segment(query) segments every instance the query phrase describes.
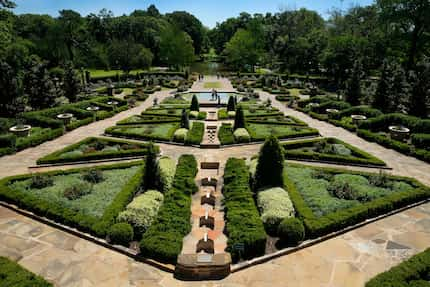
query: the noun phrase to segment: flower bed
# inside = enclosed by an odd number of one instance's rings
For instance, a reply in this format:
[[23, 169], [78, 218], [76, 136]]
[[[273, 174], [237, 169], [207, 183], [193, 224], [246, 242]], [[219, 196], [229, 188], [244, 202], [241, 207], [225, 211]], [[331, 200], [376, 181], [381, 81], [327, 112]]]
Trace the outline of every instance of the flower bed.
[[39, 287], [52, 287], [53, 285], [45, 280], [41, 277], [36, 275], [20, 266], [20, 265], [4, 257], [0, 257], [0, 285], [5, 287], [10, 286], [10, 287], [15, 286], [20, 287], [18, 286], [26, 287], [24, 286]]
[[148, 145], [145, 144], [113, 139], [106, 139], [91, 137], [72, 145], [43, 157], [37, 160], [37, 164], [44, 164], [67, 163], [87, 161], [129, 157], [142, 156], [146, 155]]
[[418, 254], [396, 266], [392, 268], [388, 271], [378, 275], [365, 284], [366, 287], [429, 287], [430, 285], [428, 275], [430, 271], [430, 249], [428, 249], [423, 252]]
[[298, 216], [303, 220], [306, 229], [306, 233], [309, 238], [315, 238], [336, 231], [419, 201], [430, 198], [430, 190], [414, 179], [390, 176], [383, 174], [372, 174], [361, 172], [355, 172], [337, 169], [315, 168], [301, 165], [289, 164], [286, 169], [284, 178], [286, 190], [288, 190]]
[[[225, 198], [224, 201], [226, 209], [226, 234], [228, 238], [228, 245], [227, 250], [231, 255], [234, 262], [237, 262], [240, 258], [247, 259], [259, 256], [264, 255], [266, 243], [266, 233], [255, 203], [249, 184], [249, 170], [244, 160], [231, 158], [227, 162], [225, 170], [223, 193]], [[243, 252], [239, 250], [235, 247], [239, 244], [243, 244], [244, 248]]]
[[286, 143], [282, 144], [285, 154], [288, 159], [303, 159], [308, 160], [327, 161], [335, 163], [349, 163], [367, 165], [385, 166], [385, 163], [379, 159], [359, 149], [340, 140], [333, 138], [328, 138], [326, 139], [317, 139], [294, 142]]
[[153, 258], [160, 261], [175, 264], [182, 248], [182, 243], [183, 237], [187, 235], [191, 230], [190, 218], [191, 214], [191, 194], [197, 191], [197, 187], [195, 183], [195, 178], [197, 171], [197, 163], [193, 155], [184, 155], [180, 157], [171, 189], [164, 194], [164, 202], [159, 210], [157, 218], [152, 224], [144, 235], [140, 243], [140, 248], [142, 255], [149, 258]]
[[218, 139], [219, 139], [221, 144], [223, 145], [227, 145], [234, 144], [235, 142], [232, 124], [223, 123], [220, 128], [218, 132]]
[[203, 122], [199, 122], [196, 121], [192, 122], [191, 127], [186, 137], [185, 143], [191, 145], [200, 145], [201, 141], [202, 142], [204, 134], [204, 128], [205, 126]]
[[[39, 176], [25, 175], [6, 178], [0, 181], [0, 199], [58, 222], [104, 238], [108, 229], [115, 221], [117, 216], [131, 200], [142, 183], [144, 165], [140, 162], [136, 163], [119, 164], [108, 166], [102, 166], [93, 168], [75, 169], [64, 171], [56, 171], [40, 174]], [[101, 172], [103, 180], [99, 178]], [[99, 175], [95, 178], [94, 174]]]

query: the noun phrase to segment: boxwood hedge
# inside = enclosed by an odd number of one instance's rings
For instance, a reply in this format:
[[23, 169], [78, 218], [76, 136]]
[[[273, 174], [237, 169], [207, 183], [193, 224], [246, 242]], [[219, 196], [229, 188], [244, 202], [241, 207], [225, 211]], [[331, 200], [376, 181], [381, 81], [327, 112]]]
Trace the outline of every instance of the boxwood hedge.
[[[328, 161], [338, 163], [348, 163], [368, 165], [385, 166], [386, 164], [381, 160], [357, 148], [338, 139], [334, 138], [328, 138], [324, 139], [316, 139], [292, 142], [283, 143], [282, 146], [284, 149], [285, 156], [290, 159], [304, 159], [315, 160]], [[307, 147], [311, 147], [315, 144], [320, 142], [326, 140], [330, 144], [340, 144], [346, 147], [352, 152], [351, 155], [330, 154], [298, 150], [301, 148]]]
[[45, 280], [41, 277], [36, 275], [29, 271], [28, 271], [16, 263], [4, 257], [0, 257], [0, 286], [21, 287], [52, 287], [53, 285]]
[[130, 202], [141, 185], [144, 172], [144, 166], [143, 162], [135, 162], [131, 163], [124, 163], [112, 165], [80, 169], [74, 169], [63, 171], [54, 171], [43, 174], [46, 175], [64, 175], [79, 172], [84, 172], [92, 169], [103, 170], [127, 168], [140, 165], [141, 167], [138, 171], [116, 196], [110, 204], [105, 210], [102, 217], [98, 218], [94, 216], [90, 216], [81, 212], [63, 207], [64, 206], [55, 205], [48, 201], [29, 192], [23, 193], [10, 188], [9, 184], [15, 181], [28, 179], [34, 176], [30, 174], [5, 178], [0, 181], [0, 200], [16, 205], [21, 208], [60, 223], [103, 238], [105, 237], [109, 227], [114, 224], [119, 212], [125, 209], [126, 205]]
[[[37, 160], [37, 164], [71, 163], [72, 162], [89, 161], [105, 159], [120, 158], [139, 156], [147, 155], [147, 150], [148, 144], [139, 143], [120, 140], [112, 139], [104, 139], [93, 137], [89, 137], [77, 143], [73, 144], [55, 152], [45, 156]], [[97, 142], [100, 141], [113, 145], [132, 145], [136, 147], [136, 148], [124, 150], [112, 151], [98, 151], [86, 154], [82, 154], [74, 156], [66, 157], [61, 157], [62, 154], [74, 151], [83, 145], [87, 145], [92, 144]]]
[[[224, 203], [226, 211], [226, 234], [228, 238], [228, 245], [227, 250], [231, 254], [233, 261], [237, 262], [240, 258], [247, 259], [265, 254], [266, 240], [266, 233], [251, 191], [249, 184], [250, 179], [249, 170], [244, 160], [240, 159], [230, 158], [227, 162], [225, 170], [223, 191], [224, 197]], [[241, 251], [236, 248], [238, 244], [244, 244], [244, 251]]]
[[[293, 183], [288, 177], [288, 173], [284, 173], [284, 181], [285, 189], [289, 192], [290, 198], [293, 202], [297, 214], [304, 222], [307, 237], [312, 238], [316, 238], [342, 229], [359, 223], [368, 219], [376, 217], [400, 208], [430, 198], [430, 189], [413, 179], [395, 176], [388, 177], [394, 180], [401, 180], [407, 182], [416, 188], [413, 191], [399, 192], [368, 202], [350, 208], [344, 209], [319, 217], [315, 216], [311, 209], [305, 202], [302, 196]], [[346, 170], [325, 168], [319, 168], [317, 169], [333, 174], [345, 172]], [[373, 175], [365, 172], [346, 171], [350, 174], [354, 174], [368, 176]], [[303, 165], [291, 164], [289, 165], [300, 167], [304, 167]]]
[[159, 211], [156, 219], [145, 233], [140, 243], [141, 254], [146, 257], [155, 259], [163, 262], [175, 264], [182, 248], [183, 237], [187, 235], [191, 230], [190, 218], [191, 216], [191, 194], [197, 191], [197, 186], [195, 182], [195, 177], [197, 173], [197, 163], [193, 155], [182, 155], [179, 159], [175, 175], [171, 189], [166, 192], [164, 196], [164, 202]]
[[392, 268], [388, 271], [380, 274], [375, 277], [365, 284], [366, 287], [405, 287], [416, 286], [425, 287], [430, 286], [430, 284], [428, 281], [428, 275], [430, 271], [430, 249], [428, 249], [423, 252], [414, 256], [408, 260], [403, 262], [399, 265]]
[[199, 122], [195, 121], [192, 124], [192, 126], [188, 133], [186, 138], [185, 143], [189, 145], [200, 145], [201, 141], [202, 142], [204, 134], [204, 128], [205, 126], [203, 122]]

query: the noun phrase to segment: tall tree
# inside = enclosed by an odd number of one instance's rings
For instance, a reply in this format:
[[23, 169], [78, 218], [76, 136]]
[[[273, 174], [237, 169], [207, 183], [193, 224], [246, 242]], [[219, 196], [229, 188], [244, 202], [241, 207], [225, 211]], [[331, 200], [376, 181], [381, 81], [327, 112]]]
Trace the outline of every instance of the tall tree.
[[193, 41], [194, 50], [196, 54], [200, 54], [202, 51], [202, 47], [205, 36], [205, 31], [201, 22], [196, 17], [189, 13], [184, 11], [176, 11], [166, 15], [169, 21], [175, 26], [186, 32], [190, 36]]
[[377, 4], [380, 9], [382, 18], [392, 24], [394, 30], [404, 34], [410, 42], [407, 54], [407, 66], [409, 70], [415, 65], [418, 55], [423, 52], [423, 44], [429, 39], [430, 25], [430, 1], [426, 0], [377, 0]]
[[80, 46], [81, 38], [80, 32], [83, 32], [82, 28], [83, 20], [80, 14], [72, 10], [60, 10], [60, 15], [58, 19], [62, 36], [62, 40], [66, 47], [68, 52], [69, 60], [73, 61], [75, 56], [74, 49], [75, 48]]
[[239, 29], [234, 35], [231, 40], [227, 43], [224, 52], [226, 56], [226, 61], [232, 68], [243, 71], [245, 70], [249, 70], [253, 71], [256, 65], [260, 60], [263, 54], [263, 52], [254, 36], [250, 31]]
[[13, 1], [7, 0], [0, 0], [0, 7], [9, 8], [9, 9], [11, 8], [15, 8], [16, 6], [16, 5]]
[[350, 73], [348, 81], [346, 83], [345, 96], [345, 100], [349, 103], [354, 106], [359, 105], [362, 97], [361, 86], [361, 81], [364, 76], [362, 65], [360, 60], [358, 58], [354, 63], [354, 65]]
[[160, 50], [160, 57], [162, 61], [172, 67], [179, 68], [183, 67], [191, 63], [194, 59], [194, 51], [193, 42], [190, 36], [176, 27], [169, 27], [163, 30], [161, 35]]
[[78, 74], [73, 67], [73, 63], [69, 62], [64, 65], [64, 76], [63, 83], [62, 87], [63, 87], [64, 96], [71, 102], [75, 102], [77, 99], [78, 95], [81, 90], [81, 81]]
[[283, 173], [285, 162], [283, 151], [277, 138], [272, 136], [266, 140], [259, 153], [258, 161], [256, 170], [255, 179], [256, 189], [267, 187], [283, 187]]
[[42, 63], [35, 59], [32, 59], [29, 66], [26, 70], [23, 83], [24, 88], [24, 92], [28, 99], [28, 102], [33, 109], [40, 109], [52, 107], [54, 106], [56, 101], [57, 95], [57, 90], [54, 83], [51, 79], [48, 72], [46, 64]]
[[0, 102], [0, 117], [6, 117], [15, 116], [19, 113], [23, 111], [25, 107], [20, 83], [18, 74], [11, 66], [4, 62], [0, 62], [0, 89], [1, 93]]
[[412, 83], [412, 89], [409, 104], [409, 113], [415, 116], [426, 118], [428, 115], [428, 109], [430, 102], [430, 61], [428, 58], [418, 63], [415, 71], [411, 73], [410, 80], [409, 82]]

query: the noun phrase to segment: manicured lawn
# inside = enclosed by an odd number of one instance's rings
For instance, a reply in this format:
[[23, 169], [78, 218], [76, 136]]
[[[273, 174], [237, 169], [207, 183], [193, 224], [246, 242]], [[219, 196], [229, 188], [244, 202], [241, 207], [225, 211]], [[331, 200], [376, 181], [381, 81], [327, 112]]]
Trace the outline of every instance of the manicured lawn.
[[88, 138], [84, 140], [41, 158], [36, 162], [39, 164], [66, 163], [71, 162], [86, 161], [116, 158], [121, 158], [146, 155], [147, 151], [147, 145], [145, 144], [130, 142], [119, 140], [96, 138]]
[[219, 82], [207, 82], [204, 84], [204, 88], [212, 88], [217, 89], [221, 88], [221, 83]]
[[250, 135], [252, 140], [263, 140], [272, 135], [276, 136], [280, 139], [285, 138], [300, 137], [307, 136], [316, 135], [319, 133], [314, 129], [310, 128], [301, 126], [283, 125], [268, 124], [264, 124], [248, 123], [247, 125], [247, 129]]
[[[90, 73], [92, 78], [106, 77], [110, 77], [118, 75], [116, 74], [122, 75], [125, 73], [121, 70], [113, 70], [107, 71], [103, 70], [89, 69]], [[139, 72], [144, 72], [144, 70], [133, 70], [129, 73], [133, 75]]]
[[53, 285], [46, 281], [41, 277], [34, 274], [28, 271], [16, 263], [4, 257], [0, 257], [0, 286], [7, 287], [21, 286], [22, 287], [52, 287]]
[[152, 124], [142, 124], [131, 126], [118, 126], [106, 129], [106, 133], [114, 135], [140, 139], [152, 139], [157, 140], [170, 141], [174, 133], [179, 127], [179, 123], [156, 123]]
[[129, 167], [131, 168], [108, 170], [103, 171], [103, 177], [106, 179], [99, 183], [93, 184], [90, 193], [74, 200], [70, 200], [64, 196], [64, 191], [68, 188], [85, 183], [80, 172], [76, 173], [64, 175], [52, 176], [53, 185], [42, 189], [31, 188], [32, 178], [14, 182], [8, 186], [13, 190], [20, 193], [30, 193], [51, 204], [60, 206], [64, 208], [75, 210], [87, 215], [100, 218], [103, 214], [107, 206], [109, 206], [115, 197], [133, 176], [138, 171], [138, 167]]

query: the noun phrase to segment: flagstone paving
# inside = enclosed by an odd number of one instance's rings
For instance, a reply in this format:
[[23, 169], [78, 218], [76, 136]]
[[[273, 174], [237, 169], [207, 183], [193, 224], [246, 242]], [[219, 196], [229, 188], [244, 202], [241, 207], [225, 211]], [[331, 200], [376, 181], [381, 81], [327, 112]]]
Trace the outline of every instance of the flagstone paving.
[[[135, 261], [125, 256], [95, 244], [28, 218], [0, 206], [0, 256], [5, 256], [17, 261], [29, 270], [41, 275], [58, 286], [211, 286], [224, 287], [285, 286], [289, 287], [300, 286], [341, 287], [348, 286], [363, 286], [368, 279], [430, 246], [430, 202], [381, 220], [292, 254], [235, 273], [223, 280], [211, 282], [183, 282], [174, 279], [172, 274], [164, 272], [146, 264]], [[37, 170], [62, 169], [71, 167], [57, 167], [37, 169], [29, 169], [40, 157], [90, 136], [102, 135], [105, 128], [115, 125], [117, 121], [141, 112], [151, 105], [156, 96], [159, 100], [170, 95], [168, 91], [162, 91], [151, 96], [139, 106], [102, 121], [96, 122], [68, 133], [57, 139], [12, 155], [0, 158], [0, 178]], [[430, 165], [415, 159], [366, 141], [347, 131], [324, 122], [313, 119], [302, 113], [288, 108], [276, 100], [274, 96], [261, 92], [262, 100], [270, 98], [274, 106], [289, 115], [297, 117], [318, 129], [323, 136], [335, 137], [354, 145], [384, 160], [393, 169], [391, 173], [415, 178], [430, 186]], [[188, 147], [160, 144], [163, 154], [177, 159], [181, 154], [193, 154], [200, 160], [225, 162], [229, 157], [251, 157], [258, 152], [260, 145], [253, 145], [207, 150]], [[224, 90], [233, 90], [227, 79], [218, 80], [213, 77], [205, 77], [206, 82], [220, 81]], [[366, 168], [341, 166], [345, 168], [359, 170], [371, 170]], [[193, 85], [193, 89], [200, 90], [204, 82]]]

